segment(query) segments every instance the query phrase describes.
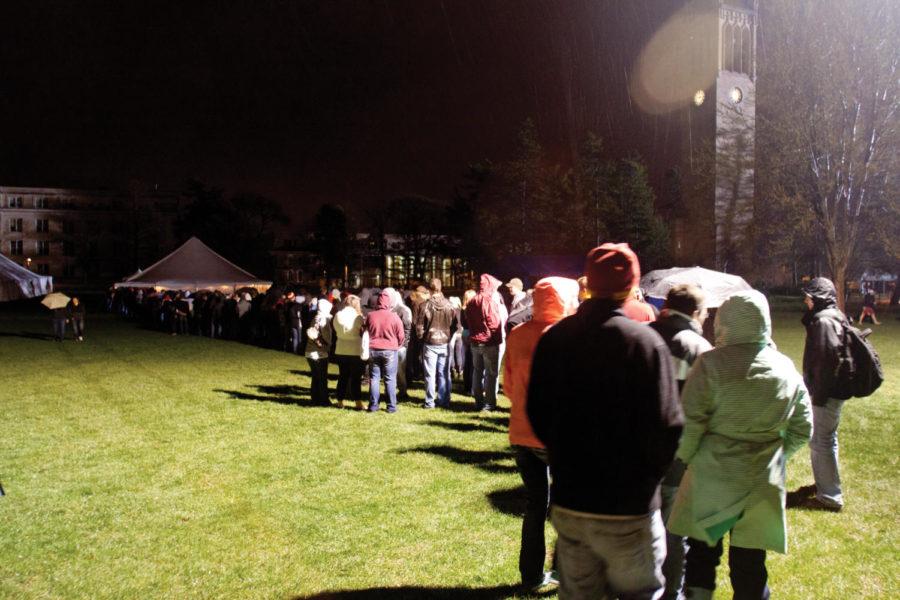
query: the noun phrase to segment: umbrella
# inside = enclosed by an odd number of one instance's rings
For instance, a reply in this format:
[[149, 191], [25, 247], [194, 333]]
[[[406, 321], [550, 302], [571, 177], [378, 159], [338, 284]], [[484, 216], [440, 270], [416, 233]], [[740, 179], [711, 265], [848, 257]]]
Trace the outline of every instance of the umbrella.
[[719, 306], [732, 295], [740, 291], [753, 289], [742, 277], [698, 267], [674, 268], [650, 271], [641, 278], [640, 284], [646, 296], [661, 300], [665, 299], [670, 289], [676, 285], [689, 283], [699, 286], [704, 292], [706, 298], [705, 302], [707, 307], [714, 308]]
[[47, 295], [40, 303], [52, 310], [66, 307], [68, 305], [70, 298], [62, 293], [55, 292]]

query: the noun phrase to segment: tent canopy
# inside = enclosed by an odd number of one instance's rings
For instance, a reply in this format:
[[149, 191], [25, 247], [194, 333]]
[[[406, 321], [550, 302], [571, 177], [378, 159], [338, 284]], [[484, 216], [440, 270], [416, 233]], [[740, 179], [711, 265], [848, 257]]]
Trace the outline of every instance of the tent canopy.
[[268, 288], [273, 282], [258, 279], [252, 274], [235, 265], [212, 250], [196, 237], [192, 237], [181, 246], [168, 255], [144, 270], [134, 274], [123, 281], [115, 284], [115, 287], [138, 287], [194, 291], [206, 289], [219, 289], [225, 291], [233, 291], [242, 287]]
[[642, 276], [640, 282], [641, 287], [650, 299], [664, 300], [672, 287], [679, 284], [693, 284], [699, 286], [703, 291], [706, 297], [705, 302], [708, 308], [718, 307], [733, 294], [742, 291], [752, 289], [750, 285], [741, 277], [699, 267], [678, 267], [668, 269], [654, 270]]
[[53, 281], [51, 276], [38, 275], [23, 267], [0, 253], [0, 301], [8, 301], [31, 298], [47, 294], [53, 291]]

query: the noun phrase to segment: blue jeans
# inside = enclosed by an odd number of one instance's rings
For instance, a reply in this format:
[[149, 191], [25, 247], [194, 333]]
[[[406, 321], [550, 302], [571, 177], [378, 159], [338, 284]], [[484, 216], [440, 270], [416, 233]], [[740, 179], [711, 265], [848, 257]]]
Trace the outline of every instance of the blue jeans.
[[66, 319], [53, 319], [53, 329], [55, 338], [60, 341], [64, 340], [66, 329]]
[[291, 349], [292, 353], [297, 354], [297, 353], [301, 339], [301, 331], [299, 327], [290, 327], [290, 339]]
[[450, 401], [449, 359], [447, 345], [434, 345], [426, 344], [423, 351], [425, 379], [425, 406], [431, 408], [437, 405], [444, 407], [449, 407]]
[[817, 490], [816, 498], [826, 506], [843, 507], [843, 502], [838, 461], [838, 447], [837, 431], [840, 421], [841, 412], [844, 400], [829, 398], [824, 406], [813, 406], [813, 430], [810, 444], [812, 469]]
[[370, 400], [369, 411], [375, 412], [379, 409], [380, 389], [380, 381], [383, 374], [389, 403], [387, 412], [392, 413], [397, 411], [397, 388], [396, 383], [398, 364], [398, 350], [370, 350]]
[[474, 343], [470, 346], [473, 362], [473, 394], [477, 408], [482, 409], [493, 410], [496, 406], [496, 399], [498, 388], [499, 346], [494, 346], [479, 345]]
[[664, 581], [661, 569], [665, 554], [665, 531], [659, 511], [645, 516], [607, 518], [576, 515], [553, 507], [552, 522], [559, 535], [556, 548], [558, 557], [560, 580], [559, 598], [584, 599], [616, 597], [622, 600], [651, 600], [659, 597], [663, 589]]
[[539, 584], [543, 579], [546, 550], [545, 537], [545, 526], [549, 509], [549, 470], [546, 450], [514, 445], [516, 465], [525, 487], [526, 495], [526, 504], [521, 533], [521, 543], [519, 557], [519, 567], [521, 582], [527, 587]]

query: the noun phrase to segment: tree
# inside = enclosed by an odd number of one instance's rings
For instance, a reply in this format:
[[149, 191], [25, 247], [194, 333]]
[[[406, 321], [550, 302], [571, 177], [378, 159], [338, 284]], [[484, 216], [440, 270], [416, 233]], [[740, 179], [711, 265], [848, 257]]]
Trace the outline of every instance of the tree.
[[889, 191], [898, 170], [898, 66], [900, 59], [898, 12], [896, 0], [775, 0], [764, 5], [759, 97], [759, 149], [778, 155], [762, 176], [770, 190], [781, 190], [782, 197], [772, 196], [774, 202], [795, 196], [802, 199], [813, 213], [828, 269], [842, 307], [848, 270], [860, 249], [860, 239], [874, 233], [865, 229], [867, 212], [894, 201]]
[[335, 277], [343, 279], [350, 249], [350, 239], [347, 216], [342, 207], [334, 204], [326, 203], [319, 208], [314, 218], [314, 249], [322, 259], [326, 272], [322, 274], [326, 279]]

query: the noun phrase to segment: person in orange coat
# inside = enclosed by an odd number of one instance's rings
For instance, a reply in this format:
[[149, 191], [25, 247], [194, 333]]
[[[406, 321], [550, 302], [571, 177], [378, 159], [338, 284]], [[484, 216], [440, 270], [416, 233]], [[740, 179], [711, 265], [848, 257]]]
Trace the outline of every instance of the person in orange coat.
[[533, 433], [526, 411], [527, 394], [533, 353], [540, 337], [547, 329], [566, 316], [574, 313], [578, 305], [579, 284], [575, 280], [559, 277], [548, 277], [536, 282], [533, 297], [533, 319], [514, 328], [508, 335], [504, 366], [504, 391], [511, 401], [509, 432], [510, 443], [515, 451], [517, 467], [526, 489], [527, 501], [523, 523], [519, 560], [519, 569], [523, 586], [532, 590], [556, 581], [552, 573], [543, 571], [546, 549], [544, 537], [545, 523], [549, 507], [549, 472], [546, 449]]

